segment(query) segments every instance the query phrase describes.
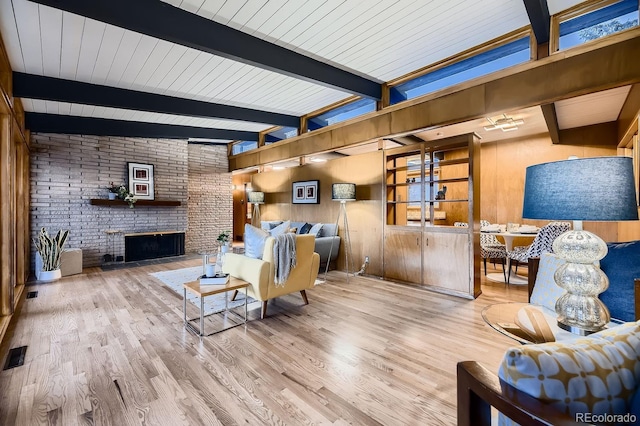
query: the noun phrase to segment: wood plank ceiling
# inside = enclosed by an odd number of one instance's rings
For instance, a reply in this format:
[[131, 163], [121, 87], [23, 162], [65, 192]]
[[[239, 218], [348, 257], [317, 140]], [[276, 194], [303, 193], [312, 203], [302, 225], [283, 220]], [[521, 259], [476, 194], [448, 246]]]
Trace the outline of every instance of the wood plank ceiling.
[[[0, 28], [14, 72], [51, 77], [195, 100], [300, 116], [352, 96], [353, 92], [331, 88], [305, 78], [299, 78], [239, 60], [234, 60], [27, 0], [0, 0]], [[505, 0], [423, 0], [419, 1], [403, 0], [166, 0], [170, 11], [175, 7], [377, 83], [388, 81], [527, 25], [529, 21], [523, 1]], [[180, 115], [32, 98], [24, 98], [26, 112], [111, 119], [256, 132], [272, 127], [273, 123]], [[547, 0], [551, 15], [576, 4], [578, 0]], [[57, 7], [83, 1], [79, 0], [49, 1]], [[109, 0], [93, 0], [108, 8]], [[142, 24], [150, 17], [138, 16]]]

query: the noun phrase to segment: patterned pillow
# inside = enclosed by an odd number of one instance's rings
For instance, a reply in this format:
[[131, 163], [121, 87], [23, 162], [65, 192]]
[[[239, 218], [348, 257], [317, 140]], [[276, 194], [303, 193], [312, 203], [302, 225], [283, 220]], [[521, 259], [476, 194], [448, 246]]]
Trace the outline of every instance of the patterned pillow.
[[290, 221], [286, 221], [281, 224], [275, 227], [269, 231], [271, 236], [276, 237], [280, 235], [284, 234], [289, 231], [290, 225]]
[[312, 227], [312, 225], [308, 223], [305, 223], [299, 230], [299, 234], [308, 234], [310, 230]]
[[629, 412], [634, 394], [640, 385], [640, 322], [635, 323], [631, 322], [567, 343], [550, 343], [518, 347], [507, 350], [499, 370], [499, 377], [505, 382], [537, 399], [541, 400], [572, 417], [577, 413], [590, 413], [594, 415], [609, 414], [625, 414]]
[[530, 303], [543, 306], [555, 312], [555, 304], [557, 300], [565, 291], [555, 283], [554, 276], [555, 271], [562, 265], [566, 263], [565, 260], [561, 259], [555, 255], [550, 253], [542, 253], [540, 259], [539, 268], [534, 287], [530, 299]]
[[317, 238], [318, 237], [321, 230], [322, 230], [323, 224], [321, 223], [317, 223], [311, 227], [308, 233], [308, 234], [313, 235]]
[[269, 233], [259, 228], [253, 226], [249, 224], [245, 224], [244, 240], [245, 246], [245, 251], [244, 255], [251, 258], [262, 259], [263, 252], [266, 239], [269, 237]]

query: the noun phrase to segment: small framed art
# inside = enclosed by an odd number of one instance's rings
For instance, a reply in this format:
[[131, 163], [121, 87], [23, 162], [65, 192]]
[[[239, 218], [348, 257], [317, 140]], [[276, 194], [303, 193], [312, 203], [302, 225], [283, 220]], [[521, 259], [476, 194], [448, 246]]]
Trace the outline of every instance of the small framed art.
[[151, 164], [147, 164], [128, 162], [129, 182], [129, 192], [139, 199], [154, 200], [154, 166]]
[[292, 204], [319, 204], [319, 180], [312, 180], [310, 181], [304, 181], [294, 182], [292, 185]]

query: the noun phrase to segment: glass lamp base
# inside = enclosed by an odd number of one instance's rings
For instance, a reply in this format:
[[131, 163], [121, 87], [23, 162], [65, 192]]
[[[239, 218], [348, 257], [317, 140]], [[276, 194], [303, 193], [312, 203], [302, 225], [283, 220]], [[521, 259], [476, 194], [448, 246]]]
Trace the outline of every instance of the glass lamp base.
[[558, 327], [566, 331], [568, 331], [574, 334], [582, 336], [586, 336], [594, 333], [601, 330], [586, 330], [582, 328], [575, 326], [565, 324], [558, 321], [557, 323]]
[[555, 270], [554, 279], [557, 285], [566, 291], [556, 302], [555, 309], [558, 316], [558, 326], [563, 329], [579, 335], [585, 335], [602, 330], [610, 319], [610, 315], [605, 305], [598, 299], [598, 295], [608, 288], [608, 279], [599, 267], [598, 261], [606, 255], [607, 251], [606, 243], [595, 234], [581, 229], [576, 229], [566, 232], [557, 237], [553, 244], [553, 249], [557, 256], [567, 262]]

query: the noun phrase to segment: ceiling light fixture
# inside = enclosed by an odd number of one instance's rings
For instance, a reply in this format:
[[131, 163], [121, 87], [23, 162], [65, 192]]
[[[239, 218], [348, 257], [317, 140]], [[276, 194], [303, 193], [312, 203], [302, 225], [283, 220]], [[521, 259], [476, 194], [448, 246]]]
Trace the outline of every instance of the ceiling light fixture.
[[504, 114], [500, 116], [494, 117], [487, 117], [487, 120], [492, 124], [488, 126], [484, 126], [484, 130], [489, 131], [500, 129], [504, 132], [513, 131], [517, 130], [519, 125], [525, 124], [523, 119], [515, 119]]

